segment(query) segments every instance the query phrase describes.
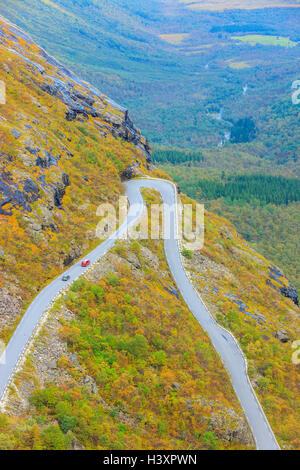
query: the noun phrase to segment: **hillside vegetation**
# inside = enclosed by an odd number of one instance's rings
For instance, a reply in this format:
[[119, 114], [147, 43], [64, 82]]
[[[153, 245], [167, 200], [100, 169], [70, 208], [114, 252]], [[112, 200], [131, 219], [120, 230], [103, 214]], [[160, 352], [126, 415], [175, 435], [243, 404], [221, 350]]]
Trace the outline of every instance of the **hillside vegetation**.
[[[9, 391], [4, 413], [0, 414], [0, 449], [7, 449], [222, 449], [253, 449], [252, 438], [226, 372], [212, 345], [181, 299], [166, 264], [162, 241], [149, 240], [119, 244], [58, 299]], [[149, 144], [130, 119], [127, 111], [59, 64], [20, 30], [0, 18], [0, 79], [6, 83], [6, 104], [0, 108], [0, 263], [0, 337], [7, 342], [27, 306], [44, 285], [96, 245], [95, 230], [98, 220], [96, 210], [101, 201], [116, 204], [119, 195], [124, 192], [123, 178], [145, 175], [166, 177], [164, 173], [151, 165]], [[299, 449], [299, 381], [298, 366], [292, 362], [292, 342], [299, 338], [299, 313], [297, 293], [282, 271], [253, 250], [225, 218], [206, 212], [205, 246], [202, 251], [189, 254], [185, 264], [215, 319], [235, 334], [248, 358], [251, 379], [281, 446], [287, 449]], [[147, 203], [159, 202], [158, 194], [145, 191]], [[195, 203], [182, 194], [182, 202]]]
[[204, 204], [206, 208], [230, 220], [252, 247], [276, 264], [282, 267], [298, 290], [300, 289], [299, 238], [300, 215], [299, 188], [299, 180], [291, 177], [287, 172], [285, 177], [277, 174], [269, 175], [262, 173], [252, 173], [253, 169], [258, 172], [260, 166], [242, 166], [243, 160], [239, 162], [240, 170], [232, 171], [209, 168], [205, 165], [208, 161], [205, 157], [201, 168], [194, 166], [176, 166], [163, 163], [162, 168], [172, 176], [186, 194]]
[[[226, 12], [193, 11], [183, 3], [154, 0], [150, 2], [125, 0], [94, 0], [89, 2], [69, 0], [40, 1], [34, 0], [7, 0], [0, 5], [0, 12], [28, 31], [50, 52], [110, 96], [132, 110], [134, 119], [152, 142], [163, 146], [199, 149], [203, 147], [216, 148], [235, 120], [253, 116], [259, 132], [256, 145], [248, 149], [249, 156], [259, 156], [277, 161], [291, 160], [299, 147], [298, 113], [291, 103], [291, 86], [293, 81], [299, 79], [298, 68], [299, 45], [282, 49], [281, 44], [297, 44], [299, 40], [299, 8], [252, 9], [258, 4], [251, 1], [251, 9], [243, 11], [241, 4], [238, 10], [229, 10], [237, 4], [228, 2]], [[266, 38], [265, 41], [273, 41], [274, 45], [258, 44], [251, 46], [246, 42], [249, 36]], [[278, 2], [278, 5], [294, 6], [297, 2]], [[218, 2], [211, 2], [218, 8], [222, 9]], [[275, 7], [277, 2], [265, 2]], [[236, 67], [231, 64], [247, 64]]]
[[[227, 2], [224, 10], [225, 2], [182, 2], [114, 0], [84, 2], [71, 0], [57, 0], [49, 2], [33, 0], [7, 0], [0, 4], [0, 11], [30, 32], [57, 57], [61, 59], [108, 94], [130, 108], [135, 121], [155, 146], [155, 162], [178, 164], [184, 162], [193, 166], [188, 173], [191, 180], [189, 196], [193, 197], [192, 184], [194, 177], [203, 180], [207, 168], [248, 175], [253, 173], [300, 178], [299, 153], [300, 143], [299, 106], [292, 103], [292, 83], [299, 78], [299, 49], [300, 45], [299, 2], [280, 1], [250, 2]], [[239, 215], [240, 206], [229, 205], [216, 210], [229, 218], [256, 248], [275, 263], [281, 265], [296, 285], [300, 288], [298, 258], [299, 208], [298, 203], [285, 207], [258, 207], [254, 200]], [[204, 173], [200, 174], [195, 167], [204, 168]], [[180, 184], [185, 175], [175, 180]], [[171, 168], [173, 178], [178, 173]], [[208, 207], [214, 210], [211, 199]]]
[[[252, 444], [227, 376], [210, 342], [182, 301], [166, 265], [162, 241], [135, 241], [118, 243], [106, 257], [93, 267], [57, 301], [24, 367], [17, 377], [7, 404], [8, 414], [16, 417], [5, 420], [15, 447], [67, 448], [118, 449], [188, 449], [243, 449]], [[248, 359], [251, 380], [282, 448], [291, 449], [299, 447], [299, 417], [297, 407], [299, 384], [297, 365], [292, 363], [291, 342], [299, 336], [299, 322], [298, 307], [282, 295], [279, 289], [290, 284], [284, 275], [261, 256], [254, 252], [225, 219], [206, 212], [205, 249], [195, 253], [186, 263], [196, 287], [219, 323], [232, 331], [239, 341]], [[148, 203], [159, 202], [157, 195], [149, 190], [143, 192]], [[27, 428], [28, 439], [24, 442], [18, 435], [19, 426]], [[182, 202], [192, 202], [183, 196]]]
[[[290, 300], [283, 300], [280, 294], [286, 291], [283, 286], [291, 288], [290, 282], [286, 279], [282, 271], [252, 249], [245, 240], [238, 235], [235, 229], [226, 219], [207, 212], [205, 220], [205, 246], [200, 252], [196, 252], [190, 260], [185, 257], [186, 267], [190, 272], [194, 283], [209, 309], [215, 316], [218, 322], [233, 333], [238, 340], [248, 360], [250, 378], [277, 438], [282, 448], [299, 448], [299, 410], [297, 405], [300, 387], [298, 366], [291, 361], [291, 344], [299, 335], [299, 307]], [[183, 196], [183, 202], [191, 201]]]
[[[44, 328], [36, 342], [24, 368], [17, 377], [7, 405], [8, 412], [13, 418], [2, 417], [3, 422], [0, 437], [2, 448], [66, 449], [71, 448], [102, 449], [244, 449], [253, 447], [252, 438], [225, 371], [210, 342], [179, 296], [167, 266], [163, 249], [163, 242], [158, 240], [119, 242], [115, 248], [94, 266], [57, 301]], [[143, 193], [148, 203], [159, 203], [161, 198], [154, 192], [148, 190]], [[19, 434], [19, 428], [26, 429], [25, 438]]]
[[0, 79], [6, 84], [6, 104], [0, 106], [0, 275], [0, 338], [7, 340], [28, 303], [46, 283], [97, 243], [93, 232], [97, 223], [96, 209], [101, 202], [114, 202], [123, 191], [121, 175], [132, 163], [138, 171], [147, 171], [146, 154], [140, 149], [149, 150], [148, 143], [134, 126], [125, 109], [119, 107], [99, 92], [80, 80], [49, 56], [21, 31], [0, 19]]

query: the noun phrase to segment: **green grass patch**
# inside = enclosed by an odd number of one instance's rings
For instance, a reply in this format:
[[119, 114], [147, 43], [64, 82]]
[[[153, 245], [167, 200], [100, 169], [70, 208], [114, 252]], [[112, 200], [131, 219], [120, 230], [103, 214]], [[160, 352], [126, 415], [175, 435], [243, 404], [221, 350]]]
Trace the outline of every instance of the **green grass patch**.
[[236, 40], [248, 43], [251, 45], [258, 45], [256, 44], [264, 45], [268, 45], [284, 47], [295, 47], [297, 44], [297, 42], [292, 41], [288, 38], [279, 36], [259, 35], [246, 35], [244, 36], [232, 36], [231, 38], [232, 40]]

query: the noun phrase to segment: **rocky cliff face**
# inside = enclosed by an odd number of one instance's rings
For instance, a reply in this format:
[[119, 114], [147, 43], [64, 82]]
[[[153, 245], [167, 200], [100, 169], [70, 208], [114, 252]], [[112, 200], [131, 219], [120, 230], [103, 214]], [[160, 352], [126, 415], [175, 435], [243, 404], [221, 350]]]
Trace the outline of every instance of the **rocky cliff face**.
[[[0, 17], [1, 73], [0, 77], [7, 89], [7, 103], [2, 105], [0, 120], [1, 143], [0, 152], [1, 165], [0, 172], [0, 215], [11, 215], [14, 207], [26, 212], [32, 212], [31, 203], [41, 199], [44, 183], [42, 179], [32, 179], [31, 174], [37, 167], [44, 171], [60, 167], [62, 171], [57, 173], [57, 178], [52, 187], [53, 206], [61, 207], [66, 188], [72, 184], [69, 176], [63, 171], [64, 157], [72, 156], [67, 146], [70, 139], [61, 133], [59, 137], [59, 154], [50, 146], [49, 137], [46, 133], [48, 125], [51, 132], [51, 119], [56, 119], [56, 113], [63, 114], [66, 121], [75, 124], [79, 122], [83, 124], [89, 123], [94, 129], [98, 138], [103, 139], [110, 135], [133, 144], [145, 153], [148, 160], [151, 150], [147, 141], [133, 124], [126, 109], [121, 107], [87, 83], [83, 81], [49, 55], [31, 40], [24, 32]], [[23, 96], [24, 102], [20, 101], [12, 107], [11, 96], [15, 87], [21, 85], [25, 87]], [[15, 171], [11, 171], [8, 166], [16, 167], [13, 154], [29, 169], [28, 174], [17, 175]], [[10, 152], [6, 152], [6, 147], [3, 142], [10, 140]], [[24, 104], [30, 104], [30, 113], [24, 111]], [[45, 119], [45, 124], [37, 116], [42, 114]], [[51, 111], [54, 107], [58, 109], [53, 115]], [[48, 104], [41, 103], [41, 96]]]

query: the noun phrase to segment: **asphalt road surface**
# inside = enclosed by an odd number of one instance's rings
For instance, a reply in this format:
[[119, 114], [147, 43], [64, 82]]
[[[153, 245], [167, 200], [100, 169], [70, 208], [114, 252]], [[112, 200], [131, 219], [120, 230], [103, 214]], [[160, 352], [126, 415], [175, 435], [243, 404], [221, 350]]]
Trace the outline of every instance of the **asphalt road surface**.
[[[209, 335], [212, 343], [228, 372], [234, 389], [243, 409], [253, 434], [257, 449], [262, 450], [277, 450], [279, 446], [248, 378], [246, 361], [238, 344], [231, 334], [216, 323], [191, 283], [182, 264], [177, 238], [176, 191], [175, 185], [164, 180], [146, 179], [137, 179], [126, 183], [126, 190], [130, 205], [126, 220], [115, 233], [90, 253], [87, 257], [93, 264], [111, 248], [117, 239], [125, 235], [130, 227], [141, 217], [144, 209], [144, 202], [140, 192], [141, 188], [153, 188], [160, 192], [163, 201], [170, 209], [164, 218], [164, 229], [167, 236], [164, 241], [165, 251], [170, 270], [182, 296], [191, 311], [201, 326]], [[46, 309], [61, 289], [69, 285], [84, 272], [79, 261], [64, 273], [70, 276], [70, 281], [63, 282], [61, 275], [41, 291], [31, 304], [20, 322], [0, 359], [0, 398], [2, 397], [12, 377], [17, 364], [36, 329]]]

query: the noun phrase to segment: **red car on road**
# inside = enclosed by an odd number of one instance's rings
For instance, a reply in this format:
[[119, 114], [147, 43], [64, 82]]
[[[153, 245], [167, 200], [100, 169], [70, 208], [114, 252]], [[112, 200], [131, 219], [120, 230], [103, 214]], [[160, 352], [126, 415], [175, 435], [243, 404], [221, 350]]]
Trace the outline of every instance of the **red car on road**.
[[90, 265], [90, 260], [86, 259], [84, 259], [81, 264], [82, 267], [86, 267]]

